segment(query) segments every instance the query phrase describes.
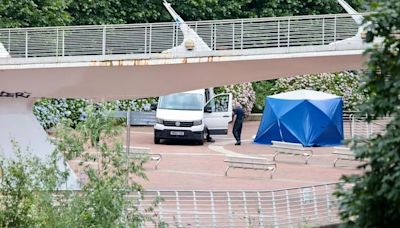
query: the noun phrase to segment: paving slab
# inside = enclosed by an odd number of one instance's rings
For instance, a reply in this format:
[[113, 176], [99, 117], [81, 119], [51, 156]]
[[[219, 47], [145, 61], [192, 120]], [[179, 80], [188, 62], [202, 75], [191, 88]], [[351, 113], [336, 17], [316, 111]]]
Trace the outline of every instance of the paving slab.
[[309, 159], [309, 165], [304, 164], [304, 158], [300, 156], [284, 155], [278, 155], [276, 160], [278, 169], [271, 180], [269, 176], [269, 172], [254, 170], [232, 169], [227, 176], [223, 176], [227, 165], [223, 162], [225, 155], [263, 157], [272, 160], [274, 150], [268, 145], [253, 144], [252, 138], [257, 132], [259, 121], [254, 121], [244, 122], [241, 146], [235, 146], [234, 138], [231, 132], [231, 127], [227, 136], [215, 136], [215, 143], [207, 143], [200, 145], [188, 142], [168, 142], [156, 145], [153, 142], [153, 127], [131, 127], [131, 144], [135, 146], [149, 147], [153, 153], [160, 153], [163, 157], [157, 170], [153, 170], [153, 164], [149, 163], [145, 165], [147, 171], [148, 181], [136, 179], [148, 190], [273, 190], [296, 187], [337, 182], [342, 175], [360, 173], [355, 167], [361, 163], [352, 161], [340, 161], [337, 168], [332, 167], [336, 156], [332, 155], [333, 147], [313, 147], [314, 156]]

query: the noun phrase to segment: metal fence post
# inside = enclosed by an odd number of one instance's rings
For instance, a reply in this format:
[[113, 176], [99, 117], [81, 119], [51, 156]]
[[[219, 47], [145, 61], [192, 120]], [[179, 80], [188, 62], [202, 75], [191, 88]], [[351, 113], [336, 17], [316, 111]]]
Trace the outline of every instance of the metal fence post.
[[272, 193], [272, 198], [273, 214], [273, 219], [274, 227], [278, 227], [277, 220], [276, 206], [275, 199], [275, 195], [274, 191], [270, 192]]
[[102, 37], [102, 55], [104, 56], [106, 53], [106, 25], [103, 26]]
[[331, 193], [328, 190], [328, 185], [325, 185], [325, 192], [326, 196], [327, 210], [328, 220], [330, 223], [331, 219], [331, 215], [330, 196]]
[[285, 190], [286, 199], [287, 211], [288, 217], [288, 221], [289, 225], [292, 223], [291, 218], [290, 201], [289, 198], [288, 190]]
[[195, 221], [196, 227], [200, 227], [199, 217], [198, 213], [197, 202], [196, 192], [194, 191], [192, 191], [193, 197], [193, 205], [194, 209]]
[[[162, 203], [161, 200], [158, 204], [158, 208], [159, 212], [158, 212], [160, 220], [163, 220], [163, 214]], [[161, 197], [160, 191], [157, 191], [157, 194], [158, 198], [162, 198]]]
[[126, 145], [127, 149], [126, 152], [129, 153], [130, 141], [130, 132], [131, 112], [129, 109], [126, 114], [126, 125], [127, 129], [125, 130], [127, 130], [126, 135], [127, 133], [126, 138]]
[[175, 43], [175, 45], [178, 46], [179, 44], [179, 36], [180, 32], [179, 34], [180, 28], [178, 25], [176, 28]]
[[62, 56], [66, 55], [65, 54], [65, 31], [63, 28], [62, 33]]
[[125, 181], [126, 186], [128, 186], [129, 178], [129, 173], [130, 175], [129, 168], [129, 163], [128, 156], [130, 148], [130, 111], [129, 109], [126, 113], [126, 144], [125, 159], [126, 167], [128, 168], [128, 172], [126, 176]]
[[325, 33], [325, 18], [323, 18], [322, 21], [322, 45], [324, 45]]
[[243, 50], [243, 35], [244, 37], [243, 31], [244, 33], [243, 28], [243, 18], [241, 21], [241, 50]]
[[217, 41], [216, 43], [217, 39], [217, 24], [215, 24], [214, 30], [215, 28], [214, 37], [215, 35], [214, 44], [214, 50], [217, 50]]
[[141, 192], [139, 191], [137, 191], [137, 197], [138, 197], [137, 201], [137, 205], [140, 211], [141, 207]]
[[316, 217], [317, 219], [318, 217], [318, 209], [317, 204], [316, 191], [314, 186], [312, 187], [313, 193], [314, 209], [314, 213]]
[[213, 227], [217, 227], [216, 223], [215, 204], [214, 199], [214, 195], [212, 191], [210, 191], [211, 204], [211, 208], [212, 220]]
[[181, 218], [180, 209], [179, 196], [178, 191], [175, 191], [176, 201], [176, 210], [177, 218], [178, 226], [176, 227], [180, 227], [181, 225]]
[[28, 31], [26, 31], [25, 34], [25, 58], [28, 58]]
[[303, 219], [304, 215], [304, 197], [303, 192], [301, 188], [299, 188], [299, 192], [300, 196], [299, 195], [300, 203], [301, 216]]
[[278, 47], [280, 47], [280, 20], [278, 20], [278, 30], [277, 34], [278, 38], [277, 41], [278, 39]]
[[145, 36], [144, 40], [145, 38], [144, 47], [144, 54], [148, 53], [147, 52], [147, 24], [145, 27]]
[[152, 24], [150, 24], [149, 29], [150, 29], [149, 34], [149, 53], [153, 52], [152, 51]]
[[351, 138], [355, 137], [354, 136], [355, 130], [355, 115], [352, 116], [351, 125]]
[[334, 50], [336, 50], [336, 46], [337, 34], [337, 17], [335, 14], [334, 19]]
[[288, 25], [287, 40], [287, 44], [288, 50], [289, 52], [290, 42], [290, 18], [288, 18]]
[[235, 50], [235, 22], [233, 22], [232, 25], [232, 50]]
[[230, 194], [231, 193], [227, 192], [228, 209], [229, 219], [229, 227], [231, 228], [235, 227], [233, 225], [233, 219], [232, 221], [233, 217], [232, 209], [231, 200]]
[[176, 23], [173, 23], [173, 27], [172, 40], [172, 48], [175, 47], [175, 43], [176, 29]]
[[264, 214], [262, 208], [261, 199], [260, 192], [257, 192], [258, 209], [259, 213], [259, 225], [260, 227], [264, 227], [264, 223], [263, 218]]
[[352, 127], [352, 122], [353, 114], [350, 114], [349, 117], [349, 131], [350, 139], [353, 138], [353, 134], [352, 129], [353, 125]]
[[11, 46], [11, 29], [9, 29], [8, 32], [8, 51], [11, 55], [11, 48], [10, 50]]
[[245, 215], [246, 223], [246, 227], [250, 227], [250, 219], [251, 219], [248, 214], [247, 202], [246, 193], [244, 192], [242, 192], [243, 202], [243, 206]]
[[214, 24], [211, 24], [211, 28], [210, 41], [210, 46], [211, 50], [213, 50], [213, 46], [214, 42], [213, 43], [214, 33]]
[[56, 32], [56, 57], [58, 57], [59, 53], [59, 30], [57, 27]]

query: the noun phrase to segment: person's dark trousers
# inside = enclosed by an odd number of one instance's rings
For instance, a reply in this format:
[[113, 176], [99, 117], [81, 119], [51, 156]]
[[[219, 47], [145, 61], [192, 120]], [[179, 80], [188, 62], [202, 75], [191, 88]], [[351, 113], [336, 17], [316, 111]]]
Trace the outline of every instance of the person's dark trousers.
[[238, 144], [239, 143], [240, 145], [241, 141], [241, 135], [243, 120], [236, 120], [233, 127], [233, 134]]

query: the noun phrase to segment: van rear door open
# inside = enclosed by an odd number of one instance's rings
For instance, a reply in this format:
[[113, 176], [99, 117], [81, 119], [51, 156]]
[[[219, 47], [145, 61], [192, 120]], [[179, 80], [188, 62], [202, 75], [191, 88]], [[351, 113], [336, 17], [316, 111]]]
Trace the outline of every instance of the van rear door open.
[[232, 119], [232, 94], [226, 93], [222, 93], [224, 94], [219, 94], [210, 99], [206, 104], [204, 110], [204, 120], [205, 124], [209, 130], [211, 135], [220, 135], [222, 134], [226, 135], [228, 130], [228, 124]]

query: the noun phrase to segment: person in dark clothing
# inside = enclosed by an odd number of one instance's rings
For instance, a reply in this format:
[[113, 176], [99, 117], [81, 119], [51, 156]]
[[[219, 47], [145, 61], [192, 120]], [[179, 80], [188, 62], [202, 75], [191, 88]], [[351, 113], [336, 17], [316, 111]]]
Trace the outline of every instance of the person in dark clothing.
[[241, 145], [241, 135], [243, 122], [244, 116], [244, 112], [240, 104], [241, 103], [236, 102], [235, 109], [234, 107], [233, 112], [235, 119], [233, 129], [233, 134], [236, 140], [235, 146], [236, 145]]

